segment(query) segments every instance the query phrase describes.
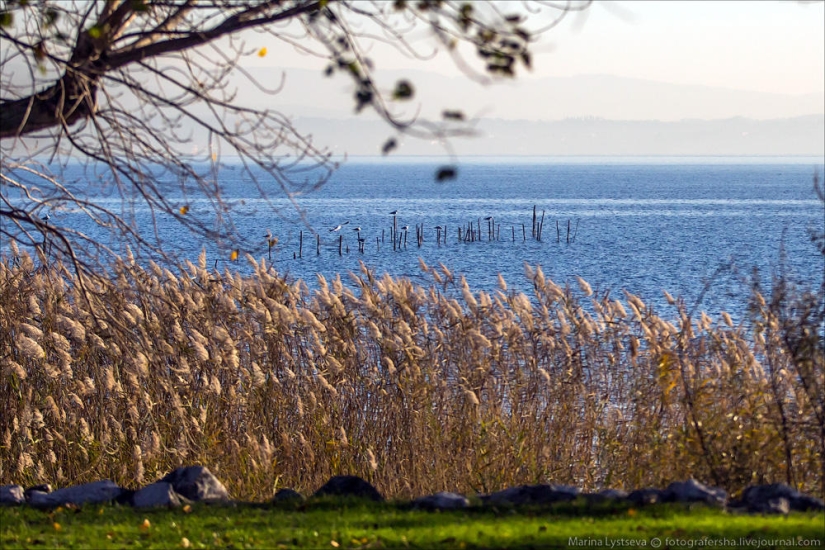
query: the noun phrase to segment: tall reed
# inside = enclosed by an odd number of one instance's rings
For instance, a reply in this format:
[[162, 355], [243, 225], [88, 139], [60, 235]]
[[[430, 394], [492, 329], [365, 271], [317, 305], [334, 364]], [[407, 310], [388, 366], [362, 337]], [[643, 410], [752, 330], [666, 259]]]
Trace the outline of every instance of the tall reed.
[[692, 317], [681, 303], [675, 319], [664, 319], [639, 297], [626, 293], [622, 300], [595, 295], [583, 279], [576, 290], [550, 282], [539, 267], [525, 269], [536, 290], [532, 296], [510, 291], [502, 279], [497, 292], [474, 292], [445, 267], [422, 266], [433, 280], [429, 286], [375, 274], [363, 266], [348, 285], [318, 277], [317, 291], [281, 277], [263, 260], [250, 259], [253, 276], [207, 270], [205, 256], [174, 271], [154, 265], [144, 269], [128, 258], [118, 264], [112, 281], [97, 281], [82, 295], [72, 274], [58, 265], [40, 267], [26, 254], [15, 251], [0, 263], [0, 483], [75, 483], [108, 477], [129, 488], [152, 481], [178, 465], [200, 463], [211, 467], [238, 498], [265, 499], [283, 485], [311, 491], [333, 474], [359, 474], [393, 497], [408, 497], [441, 490], [487, 492], [515, 484], [549, 482], [578, 485], [583, 488], [659, 486], [691, 476], [735, 492], [754, 482], [783, 481], [823, 497], [825, 432], [822, 334], [800, 315], [799, 303], [823, 308], [825, 289], [801, 296], [789, 287], [779, 304], [753, 289], [753, 322], [735, 327], [728, 315]]

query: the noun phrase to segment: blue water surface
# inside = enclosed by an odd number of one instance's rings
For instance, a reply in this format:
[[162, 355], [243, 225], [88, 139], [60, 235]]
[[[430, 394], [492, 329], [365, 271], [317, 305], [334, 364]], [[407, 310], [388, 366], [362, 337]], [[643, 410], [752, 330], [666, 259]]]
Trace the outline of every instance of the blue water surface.
[[[458, 166], [458, 178], [441, 184], [433, 181], [438, 162], [418, 159], [391, 163], [371, 160], [349, 160], [322, 189], [295, 197], [304, 220], [272, 184], [267, 201], [260, 198], [246, 175], [229, 162], [218, 175], [223, 197], [230, 203], [238, 232], [249, 238], [248, 252], [257, 257], [268, 257], [267, 231], [279, 239], [270, 256], [276, 270], [315, 286], [317, 273], [329, 279], [358, 270], [360, 261], [380, 273], [429, 282], [419, 269], [419, 257], [430, 265], [445, 264], [455, 275], [464, 275], [474, 290], [495, 290], [500, 272], [511, 289], [529, 291], [532, 283], [524, 277], [524, 263], [541, 266], [546, 276], [561, 284], [575, 285], [577, 275], [589, 281], [594, 290], [620, 296], [622, 288], [666, 309], [661, 290], [683, 297], [688, 304], [710, 312], [743, 312], [745, 305], [744, 279], [757, 267], [765, 280], [780, 269], [813, 285], [822, 280], [823, 260], [810, 241], [809, 231], [824, 228], [823, 207], [813, 192], [813, 173], [823, 171], [821, 160], [683, 159], [585, 159], [502, 159], [464, 160]], [[193, 237], [170, 221], [157, 217], [158, 235], [191, 261], [206, 247], [209, 265], [247, 269], [243, 261], [230, 265], [227, 251]], [[394, 251], [389, 232], [397, 209], [396, 227], [410, 226], [406, 246]], [[481, 242], [458, 242], [458, 229], [480, 223], [482, 230]], [[95, 227], [86, 227], [81, 213], [54, 212], [62, 221], [95, 233]], [[531, 237], [533, 206], [545, 220], [541, 243]], [[205, 199], [191, 196], [185, 200], [193, 216], [207, 211]], [[138, 204], [133, 210], [138, 224], [151, 228], [150, 211]], [[486, 217], [492, 217], [499, 226], [499, 240], [488, 241]], [[420, 248], [415, 241], [415, 224], [423, 224], [426, 239]], [[447, 227], [446, 243], [436, 244], [436, 226]], [[359, 253], [355, 227], [360, 227], [365, 252]], [[303, 257], [297, 258], [300, 231], [303, 235]], [[321, 237], [321, 254], [316, 254], [315, 231]], [[120, 197], [101, 197], [117, 208]], [[344, 235], [342, 256], [338, 254], [339, 235]], [[348, 221], [338, 233], [328, 230]], [[101, 232], [100, 240], [113, 239]]]

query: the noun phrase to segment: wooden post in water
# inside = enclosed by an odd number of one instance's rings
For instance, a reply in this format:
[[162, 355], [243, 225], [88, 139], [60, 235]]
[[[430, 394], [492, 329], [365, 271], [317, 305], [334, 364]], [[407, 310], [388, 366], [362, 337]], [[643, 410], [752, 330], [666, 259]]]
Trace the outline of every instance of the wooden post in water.
[[543, 224], [545, 215], [545, 211], [543, 209], [542, 212], [541, 220], [539, 224], [539, 228], [538, 230], [539, 236], [538, 240], [541, 241], [541, 239], [543, 228]]
[[[380, 242], [381, 242], [377, 236], [376, 237], [377, 252], [380, 252]], [[383, 236], [383, 232], [382, 230], [382, 234]]]
[[556, 221], [557, 231], [557, 243], [560, 242], [560, 229], [558, 220]]
[[302, 258], [302, 252], [303, 234], [301, 230], [299, 233], [299, 248], [298, 257], [301, 258]]
[[577, 219], [577, 221], [574, 232], [572, 241], [573, 239], [574, 243], [576, 238], [579, 223], [579, 219]]
[[342, 254], [343, 235], [339, 235], [339, 242], [338, 251], [340, 257]]
[[532, 222], [531, 238], [536, 238], [536, 205], [534, 205], [533, 209]]
[[320, 255], [320, 234], [316, 234], [316, 255]]
[[514, 244], [515, 240], [515, 225], [511, 226], [512, 232], [512, 241]]
[[524, 224], [522, 224], [523, 236], [523, 242], [526, 242], [526, 229]]
[[566, 241], [569, 245], [570, 240], [570, 236], [571, 224], [570, 219], [568, 219], [567, 226], [567, 237]]

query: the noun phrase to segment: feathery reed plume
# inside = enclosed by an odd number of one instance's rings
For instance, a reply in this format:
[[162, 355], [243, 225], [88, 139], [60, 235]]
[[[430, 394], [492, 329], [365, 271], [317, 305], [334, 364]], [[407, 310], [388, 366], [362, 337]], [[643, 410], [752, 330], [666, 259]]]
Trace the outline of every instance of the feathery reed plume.
[[691, 476], [737, 491], [754, 481], [791, 481], [802, 490], [822, 493], [824, 432], [819, 432], [825, 359], [813, 343], [810, 306], [823, 299], [817, 293], [777, 298], [753, 289], [750, 322], [736, 322], [729, 314], [693, 316], [678, 299], [665, 295], [679, 313], [672, 319], [661, 318], [638, 297], [627, 293], [623, 302], [595, 296], [585, 280], [576, 279], [584, 298], [546, 278], [540, 267], [524, 265], [534, 291], [529, 295], [509, 290], [501, 276], [495, 292], [474, 292], [463, 278], [444, 267], [420, 267], [431, 276], [429, 286], [374, 274], [362, 264], [349, 285], [319, 277], [318, 291], [281, 277], [265, 262], [255, 263], [252, 276], [206, 271], [205, 256], [176, 270], [123, 261], [112, 281], [101, 281], [86, 301], [69, 275], [57, 265], [34, 270], [34, 262], [21, 253], [18, 261], [0, 260], [0, 417], [5, 420], [0, 439], [0, 483], [33, 482], [43, 475], [80, 482], [105, 477], [128, 486], [194, 459], [222, 472], [239, 498], [268, 499], [270, 487], [287, 485], [307, 490], [319, 486], [332, 472], [345, 471], [369, 478], [388, 495], [406, 497], [437, 491], [448, 485], [464, 493], [538, 481], [573, 484], [583, 487], [661, 485]]

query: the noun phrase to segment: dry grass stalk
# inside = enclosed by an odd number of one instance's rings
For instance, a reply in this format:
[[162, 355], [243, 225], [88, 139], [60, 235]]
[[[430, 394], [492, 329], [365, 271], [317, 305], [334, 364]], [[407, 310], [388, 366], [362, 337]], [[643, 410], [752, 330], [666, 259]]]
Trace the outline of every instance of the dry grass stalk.
[[0, 483], [79, 482], [106, 477], [131, 488], [182, 464], [203, 463], [217, 471], [239, 498], [266, 499], [278, 485], [313, 490], [334, 474], [360, 474], [391, 496], [406, 497], [442, 490], [490, 491], [518, 483], [557, 482], [589, 488], [658, 485], [692, 476], [736, 491], [753, 482], [789, 481], [806, 491], [822, 494], [823, 462], [817, 390], [822, 388], [825, 368], [821, 349], [791, 351], [785, 338], [793, 328], [760, 295], [753, 298], [758, 320], [750, 330], [734, 325], [730, 316], [690, 318], [685, 311], [675, 323], [658, 317], [639, 297], [628, 294], [625, 303], [598, 297], [584, 280], [578, 280], [581, 295], [548, 281], [539, 268], [525, 270], [536, 286], [534, 297], [508, 291], [503, 279], [494, 294], [476, 293], [442, 266], [431, 288], [387, 276], [377, 279], [366, 267], [352, 277], [352, 288], [322, 279], [312, 294], [302, 282], [287, 282], [260, 261], [251, 277], [206, 271], [205, 259], [176, 273], [154, 266], [144, 270], [130, 262], [117, 265], [117, 279], [94, 290], [87, 303], [63, 269], [35, 269], [31, 259], [21, 254], [16, 262], [0, 262], [0, 464]]

